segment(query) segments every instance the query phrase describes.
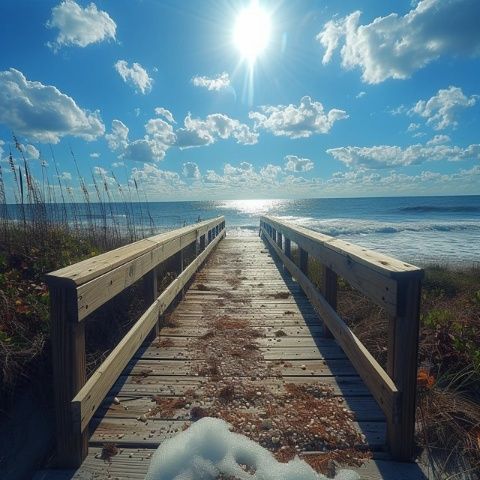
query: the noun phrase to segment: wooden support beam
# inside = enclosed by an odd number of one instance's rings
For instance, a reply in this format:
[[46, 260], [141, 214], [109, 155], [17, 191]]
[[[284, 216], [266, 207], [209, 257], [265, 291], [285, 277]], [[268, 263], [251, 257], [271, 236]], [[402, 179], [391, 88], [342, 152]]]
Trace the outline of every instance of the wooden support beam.
[[399, 282], [398, 289], [397, 314], [390, 319], [387, 357], [387, 372], [400, 391], [399, 418], [390, 419], [387, 423], [387, 438], [392, 455], [396, 460], [407, 461], [413, 459], [414, 449], [414, 438], [416, 403], [417, 364], [418, 358], [418, 343], [421, 288], [421, 280], [416, 278]]
[[300, 247], [299, 248], [299, 267], [303, 274], [304, 273], [308, 278], [308, 252]]
[[[337, 275], [334, 271], [329, 268], [324, 266], [322, 291], [325, 298], [328, 303], [329, 303], [333, 310], [337, 311], [337, 288], [338, 280]], [[324, 336], [328, 338], [334, 337], [324, 322], [323, 327], [323, 332]]]
[[[158, 276], [157, 278], [158, 270], [158, 266], [149, 272], [143, 277], [144, 289], [144, 294], [146, 305], [149, 306], [157, 299], [158, 295]], [[150, 333], [149, 338], [152, 341], [158, 336], [160, 328], [158, 318], [154, 327]]]
[[290, 259], [292, 258], [291, 255], [291, 241], [289, 238], [285, 237], [284, 246], [285, 244], [284, 250], [286, 257]]
[[55, 405], [56, 429], [56, 454], [55, 463], [58, 468], [78, 468], [88, 453], [88, 432], [81, 432], [79, 427], [74, 425], [72, 416], [71, 401], [76, 394], [86, 383], [85, 327], [84, 323], [78, 322], [77, 309], [77, 294], [76, 289], [70, 286], [50, 288], [50, 314], [52, 330], [51, 334], [53, 369], [53, 381]]

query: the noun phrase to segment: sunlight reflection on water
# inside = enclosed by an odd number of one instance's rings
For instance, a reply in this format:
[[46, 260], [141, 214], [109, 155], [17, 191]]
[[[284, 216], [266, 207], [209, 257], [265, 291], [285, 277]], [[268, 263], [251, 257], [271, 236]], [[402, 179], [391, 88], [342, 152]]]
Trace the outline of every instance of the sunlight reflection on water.
[[218, 205], [218, 208], [237, 210], [238, 213], [250, 215], [252, 216], [267, 215], [273, 210], [277, 210], [288, 203], [288, 200], [268, 199], [247, 199], [245, 200], [228, 200], [223, 202]]

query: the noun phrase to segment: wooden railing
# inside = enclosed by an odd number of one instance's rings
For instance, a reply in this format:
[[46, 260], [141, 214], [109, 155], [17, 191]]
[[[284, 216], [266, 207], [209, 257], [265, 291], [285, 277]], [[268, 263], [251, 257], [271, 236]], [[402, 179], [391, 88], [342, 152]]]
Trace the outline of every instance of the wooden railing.
[[[158, 319], [179, 293], [225, 234], [225, 217], [218, 218], [182, 228], [139, 241], [51, 273], [47, 277], [50, 295], [53, 365], [56, 422], [57, 466], [70, 468], [79, 466], [88, 454], [88, 424], [110, 389], [134, 354], [152, 330], [158, 333]], [[86, 373], [85, 334], [85, 321], [92, 312], [141, 278], [144, 278], [147, 300], [151, 305], [87, 381]], [[157, 298], [157, 270], [161, 264], [175, 256], [178, 276]], [[195, 244], [195, 258], [188, 266], [184, 266], [184, 250]]]
[[[287, 269], [300, 285], [323, 320], [326, 334], [332, 334], [345, 352], [383, 411], [387, 420], [387, 439], [392, 456], [399, 460], [409, 460], [413, 457], [414, 440], [419, 318], [422, 270], [417, 267], [367, 249], [265, 215], [260, 221], [260, 233], [276, 253]], [[389, 314], [388, 333], [387, 372], [382, 368], [336, 312], [337, 296], [337, 275], [346, 281], [384, 309]], [[308, 277], [308, 259], [310, 255], [322, 264], [324, 270], [321, 293]], [[292, 260], [292, 241], [299, 248], [298, 265]]]

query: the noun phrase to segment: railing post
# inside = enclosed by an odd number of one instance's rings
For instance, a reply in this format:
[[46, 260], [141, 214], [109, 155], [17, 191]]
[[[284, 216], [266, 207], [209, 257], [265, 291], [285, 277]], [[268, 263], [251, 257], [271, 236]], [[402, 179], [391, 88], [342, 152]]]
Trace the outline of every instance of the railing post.
[[304, 273], [308, 278], [308, 252], [303, 249], [299, 246], [299, 267], [303, 274]]
[[200, 245], [200, 237], [198, 233], [198, 231], [196, 235], [195, 248], [195, 257], [197, 257], [200, 253], [201, 252]]
[[284, 248], [285, 254], [287, 258], [291, 259], [291, 241], [289, 238], [285, 237], [284, 244]]
[[390, 319], [388, 345], [387, 372], [397, 387], [400, 393], [398, 408], [398, 414], [387, 420], [387, 437], [392, 456], [397, 460], [408, 461], [412, 459], [414, 452], [414, 441], [416, 398], [418, 343], [421, 284], [421, 278], [417, 276], [398, 281], [397, 290], [396, 315]]
[[[336, 311], [337, 309], [337, 289], [338, 281], [337, 274], [332, 270], [328, 267], [324, 266], [322, 291], [325, 298], [332, 308]], [[333, 338], [332, 334], [324, 322], [323, 324], [323, 333], [325, 337], [329, 338]]]
[[78, 468], [87, 455], [88, 449], [88, 431], [81, 432], [80, 424], [73, 422], [71, 402], [76, 395], [86, 382], [85, 327], [85, 322], [78, 322], [77, 293], [75, 286], [50, 286], [50, 314], [52, 330], [51, 334], [56, 425], [56, 466], [60, 468]]
[[[157, 300], [158, 294], [157, 266], [145, 274], [143, 281], [144, 283], [144, 295], [147, 306], [147, 308]], [[159, 322], [157, 318], [157, 321], [148, 338], [152, 341], [158, 336], [159, 332]]]

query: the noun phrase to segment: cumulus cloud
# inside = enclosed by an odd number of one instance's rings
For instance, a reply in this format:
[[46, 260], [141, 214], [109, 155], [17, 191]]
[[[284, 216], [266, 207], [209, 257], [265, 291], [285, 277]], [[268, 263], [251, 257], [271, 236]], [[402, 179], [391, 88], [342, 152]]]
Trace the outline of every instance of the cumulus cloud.
[[418, 130], [421, 126], [419, 123], [410, 123], [407, 129], [407, 132], [414, 132]]
[[111, 133], [105, 135], [109, 147], [112, 151], [116, 151], [125, 149], [128, 144], [128, 139], [129, 129], [122, 121], [115, 119], [112, 122], [112, 126]]
[[310, 170], [314, 168], [314, 163], [309, 159], [305, 158], [301, 158], [297, 156], [293, 155], [289, 155], [284, 158], [285, 162], [285, 170], [293, 172], [305, 172]]
[[142, 162], [155, 162], [163, 160], [165, 156], [167, 148], [165, 148], [165, 145], [154, 140], [150, 139], [146, 136], [145, 138], [132, 141], [126, 147], [124, 152], [118, 157], [123, 160]]
[[63, 46], [75, 45], [81, 47], [85, 47], [91, 44], [110, 39], [115, 40], [116, 32], [116, 25], [107, 12], [98, 9], [94, 3], [90, 3], [87, 7], [83, 8], [77, 4], [74, 0], [65, 0], [52, 9], [51, 17], [45, 25], [49, 28], [53, 28], [58, 29], [58, 35], [54, 42], [49, 42], [48, 45], [56, 51]]
[[193, 162], [187, 162], [183, 164], [182, 169], [182, 174], [185, 178], [194, 179], [199, 179], [201, 176], [199, 168], [197, 164]]
[[58, 143], [62, 137], [69, 135], [82, 138], [90, 142], [105, 133], [105, 127], [97, 110], [93, 112], [80, 108], [73, 99], [60, 91], [56, 87], [32, 81], [27, 80], [23, 73], [12, 68], [7, 71], [0, 72], [0, 122], [6, 125], [17, 134], [23, 135], [41, 142]]
[[57, 175], [57, 178], [64, 181], [71, 181], [72, 179], [72, 174], [69, 172], [64, 171], [59, 174], [61, 175]]
[[100, 156], [101, 155], [97, 152], [92, 152], [89, 156], [92, 158], [99, 158]]
[[149, 76], [147, 71], [138, 63], [134, 62], [130, 68], [125, 60], [120, 60], [115, 63], [114, 67], [124, 81], [125, 83], [129, 84], [140, 91], [144, 95], [150, 92], [152, 88], [153, 83], [153, 79]]
[[265, 178], [272, 180], [276, 179], [282, 172], [282, 168], [278, 165], [268, 164], [266, 166], [262, 167], [260, 171], [260, 175]]
[[[144, 162], [157, 162], [164, 158], [168, 149], [174, 147], [178, 147], [182, 149], [191, 147], [209, 145], [221, 139], [234, 138], [237, 143], [247, 145], [258, 142], [258, 134], [250, 130], [248, 126], [223, 114], [211, 114], [204, 119], [192, 118], [190, 114], [184, 119], [184, 127], [175, 130], [171, 124], [160, 118], [149, 119], [145, 125], [145, 136], [132, 142], [129, 138], [129, 128], [119, 120], [113, 120], [111, 132], [106, 135], [106, 139], [111, 150], [118, 152], [120, 160], [134, 160]], [[166, 110], [162, 114], [166, 118], [172, 115], [170, 111]]]
[[304, 96], [300, 101], [299, 106], [291, 104], [286, 106], [282, 105], [274, 106], [265, 106], [261, 107], [260, 112], [250, 112], [249, 117], [254, 120], [256, 129], [263, 129], [269, 131], [277, 136], [286, 136], [292, 138], [296, 138], [309, 137], [314, 134], [328, 133], [336, 121], [349, 118], [345, 111], [337, 109], [333, 109], [327, 112], [325, 111], [323, 106], [320, 102], [314, 101], [308, 96]]
[[127, 126], [119, 120], [116, 119], [112, 121], [112, 132], [106, 135], [106, 139], [111, 150], [119, 153], [119, 160], [146, 162], [156, 162], [164, 159], [166, 152], [176, 141], [176, 137], [170, 124], [161, 119], [150, 119], [145, 125], [146, 135], [142, 138], [131, 141], [129, 139], [129, 130]]
[[176, 123], [172, 114], [169, 110], [162, 107], [156, 107], [155, 110], [154, 109], [156, 115], [164, 117], [168, 122], [172, 123]]
[[356, 96], [357, 99], [361, 98], [366, 95], [366, 92], [364, 91], [360, 91]]
[[431, 126], [436, 130], [441, 130], [450, 127], [456, 127], [458, 123], [457, 119], [459, 112], [467, 108], [472, 107], [476, 104], [479, 97], [478, 95], [474, 95], [467, 97], [459, 87], [450, 86], [448, 89], [441, 89], [432, 97], [428, 100], [419, 100], [413, 108], [408, 111], [409, 115], [418, 115], [426, 119], [426, 123]]
[[192, 82], [194, 86], [199, 87], [205, 88], [210, 91], [218, 91], [222, 89], [227, 88], [230, 84], [230, 79], [228, 73], [224, 72], [223, 73], [214, 77], [200, 76], [196, 76], [192, 78]]
[[145, 163], [142, 168], [133, 168], [131, 174], [131, 179], [136, 181], [142, 185], [148, 191], [152, 191], [158, 194], [163, 192], [168, 193], [177, 192], [178, 188], [185, 184], [181, 179], [179, 174], [176, 172], [160, 169], [155, 165], [149, 163]]
[[176, 140], [176, 135], [174, 134], [173, 127], [168, 123], [161, 119], [150, 119], [145, 125], [145, 129], [147, 133], [153, 140], [166, 146], [170, 146], [175, 144]]
[[427, 145], [436, 145], [448, 143], [451, 141], [450, 137], [447, 135], [435, 135], [432, 139], [427, 142]]
[[416, 175], [412, 175], [391, 171], [383, 175], [370, 170], [360, 169], [334, 173], [322, 186], [325, 192], [347, 192], [351, 195], [353, 191], [363, 194], [367, 192], [391, 194], [392, 189], [398, 192], [414, 194], [423, 193], [450, 193], [462, 187], [462, 191], [474, 193], [477, 186], [480, 173], [480, 166], [476, 165], [468, 169], [464, 169], [448, 174], [431, 171], [423, 171]]
[[480, 160], [480, 144], [472, 144], [465, 148], [457, 146], [449, 146], [441, 144], [432, 144], [428, 145], [416, 144], [407, 147], [380, 145], [382, 146], [363, 147], [351, 146], [329, 149], [328, 148], [327, 153], [337, 160], [342, 162], [349, 167], [359, 167], [373, 169], [377, 169], [400, 166], [415, 165], [430, 161], [450, 161], [473, 160]]
[[193, 118], [189, 113], [184, 121], [184, 127], [176, 131], [177, 140], [176, 145], [182, 148], [187, 148], [212, 144], [218, 139], [228, 139], [232, 137], [240, 144], [247, 145], [258, 143], [258, 134], [254, 132], [246, 125], [235, 119], [233, 119], [223, 114], [218, 113], [208, 115], [205, 119]]
[[357, 11], [343, 18], [327, 22], [316, 38], [325, 48], [323, 64], [329, 63], [335, 50], [341, 46], [342, 67], [349, 69], [357, 67], [362, 70], [362, 81], [373, 84], [379, 83], [389, 78], [402, 79], [410, 77], [413, 73], [441, 56], [480, 56], [480, 30], [477, 25], [480, 14], [480, 2], [476, 0], [421, 0], [404, 16], [394, 13], [376, 18], [369, 24], [360, 24], [361, 11]]
[[30, 144], [27, 144], [24, 148], [27, 158], [32, 159], [39, 159], [40, 155], [40, 153], [38, 149], [34, 146]]

